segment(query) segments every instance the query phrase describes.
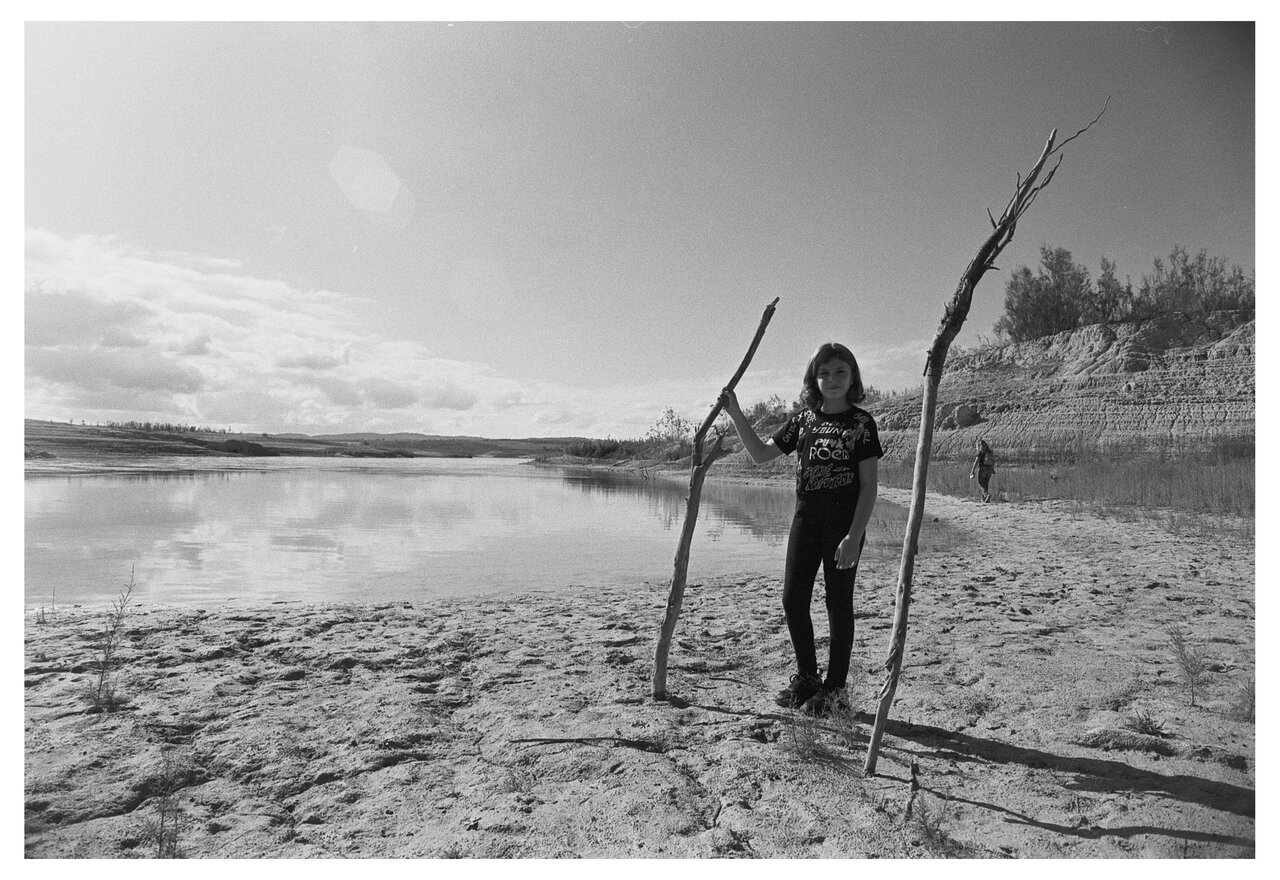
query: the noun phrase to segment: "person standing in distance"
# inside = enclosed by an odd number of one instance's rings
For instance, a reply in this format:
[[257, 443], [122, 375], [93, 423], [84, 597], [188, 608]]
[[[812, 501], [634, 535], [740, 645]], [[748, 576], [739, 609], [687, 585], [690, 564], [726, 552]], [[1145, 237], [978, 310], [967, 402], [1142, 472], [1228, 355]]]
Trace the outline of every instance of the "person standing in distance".
[[982, 496], [983, 503], [989, 502], [991, 497], [989, 486], [990, 480], [995, 470], [995, 458], [993, 450], [984, 439], [978, 439], [975, 443], [976, 456], [971, 469], [970, 479], [973, 479], [976, 472]]

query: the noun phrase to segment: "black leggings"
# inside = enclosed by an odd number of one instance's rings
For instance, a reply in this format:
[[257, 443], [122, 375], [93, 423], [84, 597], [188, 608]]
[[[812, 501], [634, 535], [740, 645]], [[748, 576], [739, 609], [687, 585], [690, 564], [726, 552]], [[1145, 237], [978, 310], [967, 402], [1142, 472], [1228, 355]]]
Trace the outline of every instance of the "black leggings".
[[818, 671], [813, 623], [810, 611], [814, 586], [819, 564], [823, 567], [827, 607], [831, 636], [826, 682], [827, 688], [841, 688], [846, 685], [854, 637], [853, 591], [858, 565], [843, 570], [836, 567], [835, 553], [841, 540], [846, 536], [853, 517], [854, 505], [815, 505], [811, 503], [797, 509], [790, 529], [783, 588], [783, 606], [799, 672], [816, 676]]
[[994, 467], [980, 466], [978, 472], [978, 480], [980, 487], [984, 494], [989, 492], [989, 482], [994, 473]]

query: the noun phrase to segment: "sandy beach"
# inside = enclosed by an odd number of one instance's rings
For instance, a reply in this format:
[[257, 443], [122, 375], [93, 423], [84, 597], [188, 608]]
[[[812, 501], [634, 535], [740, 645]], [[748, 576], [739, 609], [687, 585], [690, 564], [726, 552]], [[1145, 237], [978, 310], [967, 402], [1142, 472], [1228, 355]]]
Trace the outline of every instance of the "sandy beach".
[[[1255, 737], [1250, 686], [1255, 673], [1254, 546], [1250, 536], [1178, 537], [1153, 521], [1129, 522], [1082, 513], [1064, 501], [997, 504], [931, 496], [926, 515], [952, 521], [975, 536], [966, 553], [918, 558], [905, 668], [874, 778], [861, 774], [892, 614], [897, 564], [866, 567], [861, 574], [854, 664], [856, 715], [813, 722], [772, 702], [794, 668], [780, 606], [781, 552], [776, 572], [690, 584], [671, 656], [668, 702], [650, 698], [652, 654], [667, 595], [666, 582], [406, 604], [135, 609], [126, 617], [115, 682], [126, 705], [113, 713], [94, 712], [87, 699], [104, 612], [71, 608], [25, 621], [25, 850], [27, 857], [149, 857], [157, 854], [157, 821], [177, 817], [177, 854], [205, 857], [1249, 857], [1255, 851]], [[1194, 707], [1170, 646], [1168, 627], [1179, 626], [1206, 663], [1205, 683]], [[820, 638], [827, 631], [819, 588], [813, 613]], [[906, 505], [908, 492], [884, 488], [881, 496]]]

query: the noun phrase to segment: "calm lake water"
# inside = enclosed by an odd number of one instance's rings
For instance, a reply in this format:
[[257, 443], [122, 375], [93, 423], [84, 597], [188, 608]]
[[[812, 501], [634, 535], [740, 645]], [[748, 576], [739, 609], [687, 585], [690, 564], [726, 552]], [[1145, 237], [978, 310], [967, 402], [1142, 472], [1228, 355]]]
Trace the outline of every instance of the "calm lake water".
[[[284, 600], [374, 602], [562, 588], [567, 585], [668, 583], [685, 510], [686, 482], [596, 470], [542, 468], [507, 459], [253, 459], [170, 458], [141, 460], [94, 473], [76, 473], [55, 462], [28, 467], [25, 482], [25, 599], [27, 607], [110, 602], [134, 569], [135, 597], [145, 603], [196, 605]], [[781, 573], [793, 500], [791, 485], [746, 486], [705, 483], [689, 570], [689, 583], [717, 575]], [[904, 509], [880, 499], [869, 532], [863, 567], [874, 561], [893, 568], [886, 576], [894, 580], [907, 515]], [[954, 546], [956, 534], [928, 520], [921, 539], [922, 552]]]

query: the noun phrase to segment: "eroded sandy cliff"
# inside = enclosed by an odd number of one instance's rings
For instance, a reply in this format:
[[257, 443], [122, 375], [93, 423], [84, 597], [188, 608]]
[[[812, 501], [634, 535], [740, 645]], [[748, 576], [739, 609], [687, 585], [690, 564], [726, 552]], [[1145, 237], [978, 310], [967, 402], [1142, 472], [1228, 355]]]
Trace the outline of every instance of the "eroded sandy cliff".
[[[1023, 343], [951, 354], [939, 391], [933, 454], [946, 458], [969, 456], [976, 437], [985, 437], [1004, 454], [1027, 460], [1055, 457], [1065, 449], [1204, 446], [1225, 440], [1253, 441], [1255, 426], [1255, 322], [1230, 313], [1216, 313], [1207, 317], [1171, 315], [1138, 322], [1095, 325]], [[911, 456], [916, 445], [921, 400], [919, 392], [878, 401], [873, 406], [888, 454]]]

